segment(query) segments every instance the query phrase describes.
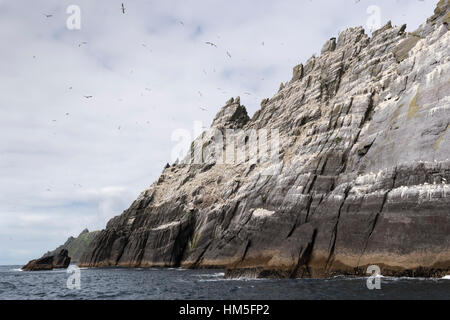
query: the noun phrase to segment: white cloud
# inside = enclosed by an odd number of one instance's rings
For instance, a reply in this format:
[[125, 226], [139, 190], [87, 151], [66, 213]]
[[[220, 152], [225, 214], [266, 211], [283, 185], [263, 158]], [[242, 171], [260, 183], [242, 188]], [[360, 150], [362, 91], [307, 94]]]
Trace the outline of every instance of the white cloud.
[[[172, 147], [177, 143], [171, 140], [173, 129], [182, 128], [191, 131], [195, 120], [210, 125], [215, 114], [229, 97], [239, 95], [251, 114], [257, 110], [262, 99], [273, 95], [281, 82], [289, 80], [294, 66], [318, 52], [325, 41], [347, 27], [366, 24], [366, 8], [371, 4], [380, 5], [383, 23], [390, 19], [397, 25], [408, 21], [412, 30], [431, 15], [436, 1], [361, 1], [356, 3], [352, 0], [283, 1], [116, 1], [65, 1], [49, 0], [37, 2], [2, 0], [0, 4], [0, 115], [0, 264], [23, 263], [62, 243], [70, 235], [76, 235], [84, 228], [103, 228], [110, 217], [121, 213], [160, 173], [165, 163], [170, 160]], [[66, 29], [66, 7], [71, 4], [79, 5], [82, 11], [82, 28], [79, 32]], [[125, 16], [120, 9], [123, 2], [126, 8]], [[207, 41], [215, 43], [217, 47], [206, 45]], [[53, 14], [49, 19], [43, 14]]]

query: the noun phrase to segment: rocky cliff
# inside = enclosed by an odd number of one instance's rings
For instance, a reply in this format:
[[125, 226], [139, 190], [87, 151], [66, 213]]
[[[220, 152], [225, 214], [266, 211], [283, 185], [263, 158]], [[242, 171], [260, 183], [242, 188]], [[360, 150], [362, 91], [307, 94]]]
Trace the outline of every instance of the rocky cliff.
[[57, 269], [66, 268], [70, 265], [71, 259], [68, 255], [68, 251], [65, 249], [63, 249], [54, 255], [44, 256], [38, 259], [32, 260], [22, 267], [22, 271], [39, 271]]
[[67, 250], [68, 254], [70, 257], [72, 262], [76, 264], [82, 255], [99, 232], [100, 231], [95, 231], [89, 232], [89, 230], [85, 229], [76, 237], [69, 237], [65, 243], [54, 250], [46, 253], [44, 257], [52, 256], [56, 256], [62, 250]]
[[51, 270], [55, 268], [67, 268], [71, 262], [76, 264], [94, 238], [98, 235], [99, 231], [90, 232], [87, 228], [80, 233], [78, 237], [69, 237], [65, 243], [54, 250], [46, 252], [41, 258], [32, 260], [22, 268], [25, 272], [26, 271]]
[[[405, 32], [405, 26], [393, 26], [389, 23], [368, 37], [362, 27], [345, 30], [324, 45], [321, 55], [295, 67], [292, 80], [281, 85], [278, 93], [262, 102], [260, 110], [250, 119], [239, 99], [232, 99], [220, 110], [210, 129], [193, 142], [191, 153], [182, 161], [166, 167], [160, 178], [121, 215], [113, 218], [95, 238], [79, 261], [79, 266], [168, 267], [179, 266], [193, 268], [227, 268], [227, 276], [286, 277], [325, 277], [339, 274], [364, 275], [368, 265], [379, 265], [384, 275], [441, 276], [450, 273], [450, 65], [449, 4], [441, 0], [431, 18], [414, 32]], [[241, 147], [248, 151], [242, 158], [228, 153], [221, 143], [228, 139], [235, 142], [231, 150]], [[252, 154], [262, 155], [267, 149], [271, 156], [252, 161]], [[266, 135], [277, 143], [267, 143]]]

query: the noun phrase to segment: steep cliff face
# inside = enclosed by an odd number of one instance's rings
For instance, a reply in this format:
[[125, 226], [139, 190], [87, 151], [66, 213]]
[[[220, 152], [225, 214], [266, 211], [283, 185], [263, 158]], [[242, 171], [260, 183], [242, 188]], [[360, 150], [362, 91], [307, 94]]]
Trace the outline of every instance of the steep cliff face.
[[[80, 260], [78, 265], [91, 267], [110, 266], [138, 267], [167, 266], [227, 268], [227, 276], [296, 277], [324, 277], [338, 274], [363, 275], [368, 265], [379, 265], [384, 275], [439, 276], [450, 273], [450, 36], [448, 31], [449, 9], [447, 2], [441, 0], [433, 16], [414, 33], [405, 33], [405, 26], [395, 27], [388, 23], [369, 38], [362, 28], [350, 28], [325, 44], [320, 57], [312, 57], [303, 65], [295, 66], [292, 80], [282, 85], [275, 96], [262, 102], [260, 110], [250, 120], [239, 99], [231, 99], [220, 111], [209, 130], [194, 142], [192, 152], [184, 161], [165, 168], [160, 178], [121, 215], [112, 219], [93, 241]], [[225, 135], [251, 151], [256, 146], [258, 155], [266, 147], [271, 153], [266, 161], [227, 156], [219, 142]], [[262, 134], [252, 141], [252, 133], [265, 131], [278, 145], [265, 143]], [[242, 135], [235, 130], [243, 129], [248, 134]]]

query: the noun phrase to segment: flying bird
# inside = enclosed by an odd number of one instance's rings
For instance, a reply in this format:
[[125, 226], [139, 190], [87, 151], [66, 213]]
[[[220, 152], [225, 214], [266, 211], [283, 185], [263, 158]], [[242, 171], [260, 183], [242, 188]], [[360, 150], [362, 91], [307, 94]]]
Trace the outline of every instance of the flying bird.
[[207, 109], [203, 107], [198, 107], [203, 111], [207, 111]]
[[231, 58], [231, 54], [227, 51], [227, 54], [229, 58]]
[[87, 42], [83, 42], [78, 45], [80, 47], [83, 45], [87, 44]]
[[124, 15], [125, 13], [125, 8], [123, 2], [122, 4], [122, 11]]
[[87, 99], [89, 99], [93, 97], [92, 95], [88, 96], [83, 96]]
[[49, 18], [53, 16], [52, 14], [42, 14], [47, 18]]
[[217, 48], [217, 45], [211, 42], [205, 42], [205, 44], [207, 44], [211, 46], [213, 46]]

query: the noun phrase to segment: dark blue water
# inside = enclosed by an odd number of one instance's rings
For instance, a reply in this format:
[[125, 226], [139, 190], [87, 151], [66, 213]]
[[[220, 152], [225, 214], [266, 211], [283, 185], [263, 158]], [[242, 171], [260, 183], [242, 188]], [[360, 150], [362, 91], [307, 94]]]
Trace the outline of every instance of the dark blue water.
[[150, 269], [124, 269], [118, 268], [96, 269], [81, 269], [80, 278], [81, 289], [72, 290], [67, 288], [67, 280], [70, 275], [64, 270], [32, 272], [18, 271], [19, 266], [0, 266], [0, 299], [185, 299], [217, 299], [221, 300], [260, 299], [266, 300], [295, 299], [450, 299], [450, 280], [436, 279], [381, 278], [381, 290], [368, 290], [366, 284], [366, 278], [349, 278], [339, 277], [331, 279], [266, 280], [242, 279], [232, 280], [224, 279], [223, 272], [215, 270]]

